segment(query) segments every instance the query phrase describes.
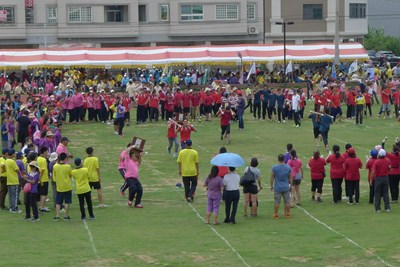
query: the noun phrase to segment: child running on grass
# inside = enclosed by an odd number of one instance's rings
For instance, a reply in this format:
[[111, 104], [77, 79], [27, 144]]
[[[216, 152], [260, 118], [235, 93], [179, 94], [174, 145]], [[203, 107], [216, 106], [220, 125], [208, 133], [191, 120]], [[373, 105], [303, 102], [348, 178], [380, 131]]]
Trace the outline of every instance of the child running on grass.
[[76, 168], [72, 172], [72, 177], [74, 178], [75, 182], [76, 193], [78, 197], [81, 214], [81, 219], [84, 220], [86, 219], [85, 206], [85, 199], [89, 214], [91, 220], [95, 219], [93, 212], [91, 194], [91, 189], [89, 183], [89, 176], [87, 168], [82, 167], [82, 161], [80, 158], [76, 158], [75, 161]]
[[101, 208], [105, 207], [103, 203], [103, 200], [101, 186], [101, 179], [99, 165], [98, 158], [93, 156], [94, 149], [91, 147], [86, 148], [86, 152], [88, 156], [84, 161], [83, 166], [88, 169], [89, 181], [90, 188], [93, 188], [97, 190], [98, 200], [99, 204], [98, 207]]

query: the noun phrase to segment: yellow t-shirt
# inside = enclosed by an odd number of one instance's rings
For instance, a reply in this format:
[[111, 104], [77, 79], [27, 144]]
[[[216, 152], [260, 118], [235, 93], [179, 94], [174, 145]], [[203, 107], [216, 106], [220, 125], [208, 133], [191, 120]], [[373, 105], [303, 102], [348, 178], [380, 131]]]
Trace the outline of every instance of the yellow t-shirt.
[[178, 156], [177, 162], [181, 164], [181, 168], [182, 176], [195, 176], [199, 174], [197, 174], [196, 163], [199, 163], [198, 153], [196, 150], [190, 149], [185, 149], [181, 150]]
[[5, 166], [7, 181], [7, 185], [19, 185], [18, 174], [19, 168], [16, 163], [13, 159], [6, 159], [5, 162]]
[[91, 191], [89, 184], [89, 182], [88, 169], [83, 167], [84, 168], [80, 168], [72, 170], [72, 177], [74, 178], [75, 182], [76, 195], [77, 194], [83, 194], [88, 192]]
[[6, 160], [2, 155], [0, 158], [0, 177], [6, 176], [5, 169], [5, 160]]
[[56, 163], [53, 168], [53, 179], [56, 183], [56, 186], [57, 192], [67, 192], [72, 190], [72, 185], [71, 174], [72, 170], [70, 165], [68, 164], [62, 164]]
[[98, 158], [96, 157], [90, 156], [92, 157], [87, 157], [84, 161], [83, 166], [88, 169], [89, 181], [90, 182], [98, 182], [99, 180], [98, 170], [99, 168]]
[[49, 181], [49, 177], [48, 170], [47, 161], [45, 157], [39, 156], [37, 159], [38, 167], [39, 165], [40, 175], [39, 182], [44, 183], [42, 182], [47, 182]]

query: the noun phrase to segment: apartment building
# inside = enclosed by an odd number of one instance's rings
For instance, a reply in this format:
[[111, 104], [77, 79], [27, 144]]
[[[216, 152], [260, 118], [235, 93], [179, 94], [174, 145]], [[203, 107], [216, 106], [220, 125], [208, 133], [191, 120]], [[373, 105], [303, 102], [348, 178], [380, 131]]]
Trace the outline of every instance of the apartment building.
[[[334, 35], [336, 0], [235, 0], [231, 1], [205, 0], [154, 0], [150, 1], [138, 0], [31, 0], [0, 0], [0, 48], [40, 48], [65, 44], [84, 44], [97, 47], [184, 45], [198, 45], [260, 43], [278, 43], [283, 41], [282, 27], [275, 22], [292, 21], [294, 25], [287, 25], [287, 42], [300, 44], [318, 41], [332, 41]], [[340, 36], [343, 41], [362, 41], [363, 35], [367, 33], [366, 0], [340, 0]]]

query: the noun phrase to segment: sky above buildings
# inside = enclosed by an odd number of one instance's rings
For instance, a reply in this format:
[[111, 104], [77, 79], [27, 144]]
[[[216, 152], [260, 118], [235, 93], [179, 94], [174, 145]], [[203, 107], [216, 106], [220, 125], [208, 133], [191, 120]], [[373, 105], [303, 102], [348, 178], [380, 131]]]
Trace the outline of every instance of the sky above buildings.
[[382, 27], [385, 31], [385, 33], [393, 36], [400, 37], [400, 0], [368, 0], [368, 16], [369, 26], [375, 28], [380, 28]]

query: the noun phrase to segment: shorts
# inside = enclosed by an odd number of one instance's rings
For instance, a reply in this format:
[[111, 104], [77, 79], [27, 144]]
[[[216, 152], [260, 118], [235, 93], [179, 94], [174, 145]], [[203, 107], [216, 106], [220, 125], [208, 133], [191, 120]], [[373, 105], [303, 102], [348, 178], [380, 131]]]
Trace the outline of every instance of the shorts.
[[101, 185], [99, 181], [95, 182], [89, 182], [90, 188], [93, 188], [99, 190], [97, 189], [101, 189]]
[[57, 192], [56, 200], [56, 204], [61, 205], [64, 203], [67, 204], [71, 204], [72, 202], [72, 189], [71, 191], [61, 192]]
[[293, 181], [293, 185], [300, 185], [301, 183], [301, 179], [294, 179]]
[[274, 192], [274, 203], [276, 204], [280, 204], [281, 199], [281, 195], [283, 197], [285, 205], [291, 204], [290, 203], [290, 193], [289, 191], [285, 191], [283, 192]]
[[174, 106], [174, 112], [177, 113], [181, 113], [182, 112], [182, 108], [178, 106]]
[[115, 121], [113, 123], [114, 125], [118, 125], [118, 119], [117, 118], [113, 120]]
[[224, 133], [229, 134], [230, 134], [230, 124], [228, 125], [221, 125], [221, 135], [226, 134]]
[[49, 183], [48, 182], [44, 182], [42, 183], [38, 183], [38, 191], [39, 195], [47, 196], [48, 194], [48, 187]]
[[205, 105], [204, 108], [204, 113], [207, 113], [205, 114], [210, 113], [212, 112], [212, 106], [210, 105]]
[[382, 111], [384, 112], [385, 111], [389, 112], [390, 110], [390, 104], [382, 104]]
[[257, 185], [254, 184], [249, 186], [244, 186], [243, 189], [243, 193], [258, 194], [258, 189]]
[[183, 113], [189, 113], [190, 111], [190, 107], [184, 107], [183, 109]]

